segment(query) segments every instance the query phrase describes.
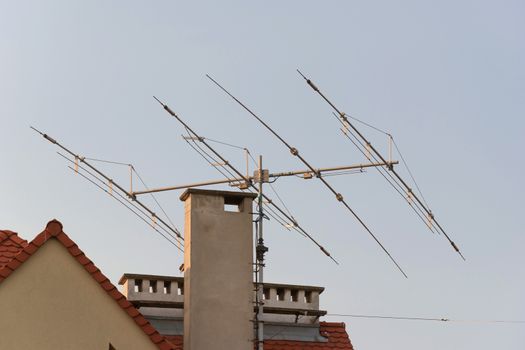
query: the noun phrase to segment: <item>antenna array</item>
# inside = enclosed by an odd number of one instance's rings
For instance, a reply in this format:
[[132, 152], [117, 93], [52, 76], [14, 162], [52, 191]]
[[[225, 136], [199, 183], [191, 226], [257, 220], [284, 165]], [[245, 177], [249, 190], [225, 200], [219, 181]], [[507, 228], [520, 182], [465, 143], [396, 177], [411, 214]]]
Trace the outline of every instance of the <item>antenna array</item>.
[[[236, 176], [249, 186], [247, 189], [252, 189], [258, 192], [258, 188], [244, 175], [210, 145], [204, 138], [200, 136], [174, 112], [169, 107], [154, 96], [155, 100], [173, 117], [185, 128], [192, 138], [193, 141], [197, 140], [200, 143], [219, 160], [223, 167], [227, 169]], [[331, 255], [325, 247], [324, 247], [298, 223], [297, 220], [288, 214], [276, 204], [266, 194], [262, 194], [262, 197], [268, 205], [270, 209], [274, 214], [277, 213], [291, 223], [291, 228], [295, 230], [307, 238], [319, 248], [322, 252], [336, 263], [338, 262]], [[214, 165], [212, 161], [209, 160], [210, 164]], [[204, 152], [204, 150], [200, 147], [200, 151]]]
[[[183, 252], [182, 244], [183, 238], [178, 229], [171, 225], [161, 218], [152, 210], [142, 202], [116, 182], [93, 165], [88, 160], [89, 158], [83, 157], [73, 152], [51, 137], [33, 127], [30, 127], [48, 141], [57, 146], [68, 154], [72, 159], [59, 152], [57, 153], [71, 163], [74, 167], [68, 167], [74, 172], [79, 174], [85, 179], [101, 190], [108, 194], [146, 223], [155, 231], [179, 250]], [[133, 169], [133, 165], [129, 164], [130, 168]]]
[[[271, 184], [282, 176], [299, 176], [305, 179], [318, 178], [324, 185], [358, 222], [380, 247], [401, 273], [407, 277], [405, 272], [377, 237], [344, 198], [325, 178], [331, 175], [339, 175], [357, 170], [361, 172], [367, 167], [374, 167], [409, 205], [420, 219], [426, 223], [430, 231], [443, 234], [456, 252], [465, 260], [459, 249], [435, 218], [425, 200], [392, 135], [342, 112], [323, 94], [313, 82], [297, 70], [309, 86], [329, 104], [335, 112], [334, 115], [340, 124], [343, 135], [356, 146], [359, 151], [368, 159], [369, 163], [328, 168], [314, 168], [298, 150], [290, 145], [287, 141], [249, 108], [209, 75], [205, 76], [228, 95], [280, 141], [289, 151], [305, 165], [307, 169], [272, 173], [262, 168], [262, 156], [259, 157], [258, 170], [250, 177], [248, 159], [257, 164], [247, 148], [202, 137], [195, 131], [164, 103], [154, 96], [155, 100], [174, 118], [182, 125], [187, 133], [183, 138], [187, 144], [212, 166], [223, 175], [224, 179], [201, 182], [183, 185], [149, 189], [131, 164], [107, 161], [79, 156], [49, 136], [32, 127], [32, 129], [68, 154], [58, 153], [71, 163], [70, 169], [112, 197], [145, 222], [164, 238], [183, 252], [182, 245], [183, 238], [153, 194], [157, 192], [219, 184], [228, 184], [253, 193], [257, 192], [257, 217], [254, 221], [257, 230], [256, 237], [256, 249], [255, 278], [257, 287], [256, 300], [257, 312], [255, 316], [256, 340], [257, 350], [263, 350], [263, 281], [264, 255], [268, 250], [263, 241], [263, 221], [269, 216], [288, 230], [292, 229], [311, 241], [328, 257], [337, 264], [337, 260], [297, 222]], [[108, 176], [91, 164], [88, 160], [112, 163], [129, 166], [130, 170], [130, 192], [126, 190]], [[385, 134], [389, 137], [389, 154], [388, 161], [362, 134], [349, 119], [353, 119]], [[244, 150], [246, 157], [246, 176], [210, 145], [207, 141], [219, 143]], [[394, 168], [398, 161], [392, 161], [392, 143], [400, 155], [421, 197], [417, 196]], [[136, 197], [147, 193], [151, 195], [170, 223], [166, 222]], [[263, 192], [263, 183], [268, 183], [286, 209], [284, 210]], [[136, 173], [146, 190], [133, 191], [133, 173]]]
[[[320, 173], [316, 173], [316, 177], [324, 184], [329, 191], [333, 193], [337, 201], [341, 202], [344, 207], [349, 211], [360, 224], [376, 242], [405, 277], [407, 277], [406, 274], [397, 262], [376, 236], [344, 199], [343, 195], [335, 190], [335, 189]], [[249, 108], [234, 96], [214, 79], [208, 75], [206, 75], [209, 79], [243, 108], [267, 129], [280, 141], [287, 147], [292, 155], [296, 157], [309, 169], [313, 172], [315, 172], [315, 168], [300, 154], [297, 148], [293, 147]], [[383, 163], [386, 163], [386, 160], [382, 159]]]
[[[297, 71], [310, 87], [327, 103], [328, 103], [337, 114], [339, 122], [341, 123], [344, 130], [349, 132], [343, 132], [346, 137], [361, 151], [363, 151], [363, 147], [371, 151], [370, 156], [376, 160], [385, 162], [385, 158], [380, 153], [363, 135], [350, 121], [346, 114], [336, 107], [320, 90], [315, 84], [298, 70]], [[414, 198], [417, 205], [416, 208], [422, 213], [427, 215], [429, 229], [435, 228], [438, 232], [443, 234], [453, 248], [461, 257], [464, 261], [465, 258], [457, 246], [442, 227], [436, 220], [432, 212], [419, 198], [412, 190], [401, 176], [396, 171], [393, 167], [388, 167], [388, 172], [385, 173], [400, 187], [406, 192], [407, 196], [406, 200], [410, 206], [414, 209], [410, 200]], [[355, 138], [355, 143], [348, 134], [349, 133]], [[386, 176], [384, 177], [390, 182]]]

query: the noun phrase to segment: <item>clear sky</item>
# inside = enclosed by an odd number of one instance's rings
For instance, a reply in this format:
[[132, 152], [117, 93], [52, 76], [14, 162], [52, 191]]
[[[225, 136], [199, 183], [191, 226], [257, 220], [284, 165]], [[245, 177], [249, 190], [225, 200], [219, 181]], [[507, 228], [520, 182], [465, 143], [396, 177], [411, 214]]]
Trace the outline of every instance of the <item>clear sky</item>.
[[[183, 256], [119, 204], [70, 171], [54, 147], [29, 129], [30, 124], [43, 130], [83, 156], [133, 163], [150, 187], [182, 184], [222, 177], [181, 140], [182, 129], [151, 97], [157, 94], [203, 136], [247, 147], [256, 155], [263, 154], [265, 165], [273, 172], [304, 168], [282, 145], [204, 77], [209, 72], [271, 124], [317, 168], [365, 162], [363, 158], [341, 134], [329, 108], [294, 71], [299, 68], [312, 78], [344, 111], [393, 134], [437, 218], [462, 249], [468, 261], [463, 262], [442, 237], [431, 233], [376, 171], [329, 178], [405, 269], [410, 278], [404, 279], [370, 237], [317, 180], [279, 179], [274, 186], [296, 217], [342, 264], [337, 267], [304, 238], [271, 222], [266, 225], [268, 253], [267, 281], [325, 286], [320, 302], [329, 313], [448, 318], [467, 321], [449, 323], [359, 319], [333, 316], [325, 319], [345, 322], [356, 349], [436, 349], [521, 350], [525, 341], [525, 324], [485, 323], [489, 320], [525, 320], [525, 268], [523, 222], [525, 123], [525, 4], [521, 1], [270, 1], [261, 2], [103, 1], [0, 1], [0, 227], [17, 231], [29, 240], [53, 217], [62, 221], [64, 229], [115, 283], [124, 272], [176, 275]], [[157, 196], [176, 225], [183, 229], [183, 210], [178, 191]], [[383, 153], [387, 150], [386, 137], [364, 126], [360, 128]], [[99, 165], [116, 180], [128, 184], [126, 167]], [[244, 168], [242, 152], [220, 145], [216, 147], [238, 166]]]

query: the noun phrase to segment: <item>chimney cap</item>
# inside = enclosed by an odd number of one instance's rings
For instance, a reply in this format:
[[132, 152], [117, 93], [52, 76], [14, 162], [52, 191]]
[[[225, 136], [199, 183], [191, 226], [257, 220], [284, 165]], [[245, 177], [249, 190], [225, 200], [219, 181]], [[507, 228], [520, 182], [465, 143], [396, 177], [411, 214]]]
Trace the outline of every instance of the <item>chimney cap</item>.
[[186, 201], [191, 194], [195, 194], [211, 196], [216, 196], [220, 197], [241, 199], [244, 198], [250, 198], [254, 199], [257, 197], [257, 193], [242, 192], [232, 191], [216, 190], [212, 190], [192, 188], [189, 188], [184, 191], [180, 197], [180, 201]]

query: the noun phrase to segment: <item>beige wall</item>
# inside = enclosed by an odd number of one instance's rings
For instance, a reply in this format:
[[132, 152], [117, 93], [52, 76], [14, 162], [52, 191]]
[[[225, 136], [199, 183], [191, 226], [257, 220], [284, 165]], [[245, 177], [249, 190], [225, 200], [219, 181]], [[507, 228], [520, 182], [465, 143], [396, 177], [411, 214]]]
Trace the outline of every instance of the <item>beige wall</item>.
[[20, 267], [0, 284], [0, 349], [27, 350], [60, 350], [64, 349], [107, 350], [110, 342], [118, 350], [149, 349], [158, 349], [132, 319], [100, 286], [91, 276], [69, 253], [57, 240], [51, 239]]
[[253, 247], [252, 198], [248, 197], [249, 194], [238, 193], [234, 195], [241, 200], [241, 212], [224, 212], [224, 192], [214, 191], [190, 190], [190, 195], [184, 199], [186, 211], [185, 225], [184, 338], [184, 350], [208, 350], [212, 349], [245, 350], [253, 349], [253, 288], [252, 275]]

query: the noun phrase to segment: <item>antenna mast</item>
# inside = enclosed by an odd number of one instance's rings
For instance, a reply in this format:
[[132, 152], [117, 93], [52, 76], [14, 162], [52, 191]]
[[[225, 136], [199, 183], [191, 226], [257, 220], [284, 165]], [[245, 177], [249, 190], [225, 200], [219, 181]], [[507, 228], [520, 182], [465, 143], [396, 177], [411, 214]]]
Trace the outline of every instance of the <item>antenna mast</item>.
[[256, 241], [256, 282], [257, 289], [256, 298], [257, 311], [256, 318], [257, 340], [257, 350], [263, 350], [264, 346], [264, 338], [263, 307], [264, 303], [263, 299], [264, 285], [264, 277], [263, 270], [265, 265], [264, 262], [264, 256], [268, 249], [264, 244], [263, 233], [263, 223], [264, 219], [263, 202], [263, 183], [268, 181], [268, 171], [264, 171], [262, 167], [262, 157], [260, 154], [259, 159], [259, 165], [257, 173], [258, 187], [258, 217], [256, 221], [257, 226]]

